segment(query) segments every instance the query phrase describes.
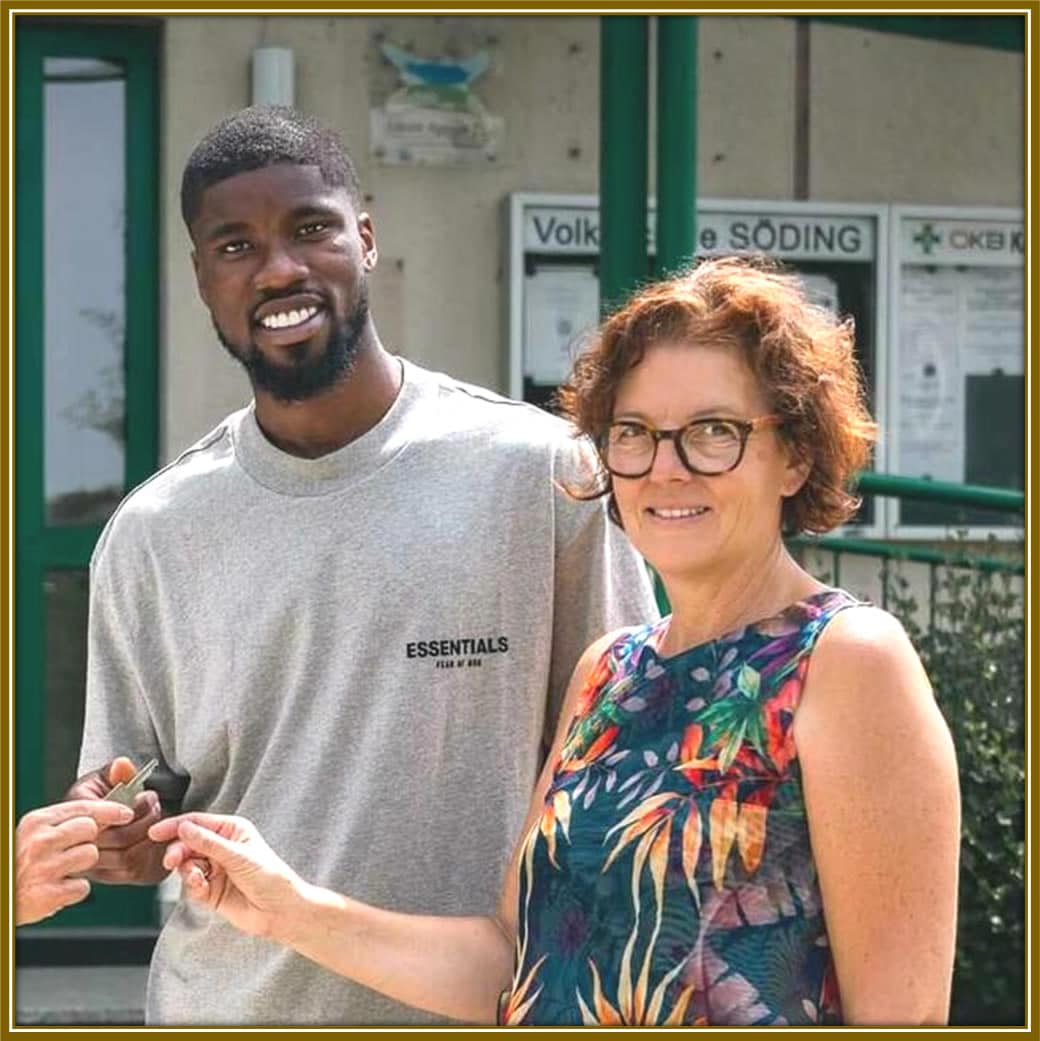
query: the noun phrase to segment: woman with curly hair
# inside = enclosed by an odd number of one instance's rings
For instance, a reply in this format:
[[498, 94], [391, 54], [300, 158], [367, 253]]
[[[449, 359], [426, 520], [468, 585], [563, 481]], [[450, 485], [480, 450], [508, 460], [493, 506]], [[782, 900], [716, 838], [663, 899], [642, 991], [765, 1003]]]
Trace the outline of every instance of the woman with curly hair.
[[153, 825], [152, 838], [169, 842], [165, 864], [181, 872], [189, 895], [249, 932], [260, 933], [393, 998], [457, 1019], [529, 1025], [934, 1024], [946, 1022], [954, 951], [960, 806], [952, 743], [917, 655], [895, 618], [813, 578], [787, 553], [783, 532], [824, 532], [849, 519], [858, 505], [847, 485], [867, 460], [876, 429], [865, 408], [850, 326], [810, 303], [798, 280], [763, 262], [724, 257], [645, 289], [605, 322], [560, 394], [564, 411], [597, 446], [602, 469], [572, 495], [608, 495], [611, 515], [661, 577], [673, 610], [659, 622], [608, 634], [587, 650], [572, 679], [555, 742], [536, 787], [528, 820], [507, 873], [497, 917], [449, 918], [391, 913], [309, 885], [266, 846], [253, 824], [236, 818], [194, 813]]

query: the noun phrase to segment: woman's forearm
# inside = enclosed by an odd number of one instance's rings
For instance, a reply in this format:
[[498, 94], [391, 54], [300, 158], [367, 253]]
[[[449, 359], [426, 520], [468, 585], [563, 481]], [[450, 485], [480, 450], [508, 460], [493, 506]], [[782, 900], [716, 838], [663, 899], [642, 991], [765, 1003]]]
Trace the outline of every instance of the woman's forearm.
[[498, 995], [509, 985], [512, 967], [512, 942], [495, 918], [486, 917], [453, 917], [404, 914], [373, 907], [305, 882], [298, 901], [294, 901], [273, 927], [272, 938], [329, 969], [407, 1005], [467, 1022], [495, 1023]]

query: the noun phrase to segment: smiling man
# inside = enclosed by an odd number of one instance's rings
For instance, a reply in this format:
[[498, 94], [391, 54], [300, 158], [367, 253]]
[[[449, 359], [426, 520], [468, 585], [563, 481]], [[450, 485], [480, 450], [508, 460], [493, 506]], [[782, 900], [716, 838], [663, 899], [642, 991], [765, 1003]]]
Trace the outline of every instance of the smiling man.
[[[199, 248], [194, 256], [200, 291], [211, 310], [218, 339], [246, 368], [254, 387], [286, 402], [309, 398], [344, 378], [359, 354], [369, 317], [366, 284], [357, 274], [375, 265], [375, 246], [367, 216], [356, 221], [365, 257], [355, 256], [356, 249], [345, 248], [351, 211], [323, 185], [321, 171], [315, 167], [277, 166], [237, 176], [213, 186], [207, 193], [205, 213], [195, 215]], [[265, 235], [265, 229], [250, 225], [272, 210], [262, 197], [269, 192], [284, 200], [299, 199], [299, 205], [286, 210], [278, 205], [276, 217], [290, 224], [289, 235], [315, 247], [308, 250], [308, 282], [290, 249], [280, 259], [285, 268], [273, 267], [258, 288], [253, 276], [257, 240]]]
[[[368, 308], [367, 277], [378, 260], [372, 221], [361, 209], [361, 198], [353, 166], [330, 132], [314, 127], [308, 163], [278, 160], [293, 149], [264, 146], [263, 140], [240, 140], [251, 121], [289, 120], [270, 109], [255, 109], [237, 118], [243, 126], [215, 131], [200, 144], [184, 174], [181, 211], [195, 246], [192, 256], [200, 294], [223, 346], [244, 365], [254, 389], [258, 423], [275, 444], [299, 455], [316, 456], [342, 446], [374, 425], [394, 400], [400, 381], [399, 363], [382, 349]], [[264, 161], [258, 168], [241, 170], [242, 151], [255, 153], [250, 163]]]
[[[383, 348], [368, 306], [367, 279], [377, 261], [376, 237], [349, 158], [331, 130], [289, 109], [246, 109], [214, 127], [189, 158], [181, 189], [199, 291], [221, 342], [248, 372], [254, 399], [125, 499], [102, 534], [92, 560], [87, 704], [80, 773], [69, 798], [99, 798], [111, 788], [114, 758], [159, 759], [157, 789], [138, 796], [135, 821], [103, 832], [93, 880], [112, 883], [151, 883], [163, 878], [162, 847], [149, 842], [146, 829], [165, 811], [194, 809], [247, 815], [293, 865], [321, 884], [400, 911], [456, 915], [491, 911], [568, 680], [582, 650], [602, 632], [655, 616], [647, 572], [599, 503], [577, 503], [558, 490], [586, 461], [568, 426], [548, 414], [410, 363]], [[157, 942], [149, 982], [147, 1017], [152, 1024], [404, 1024], [431, 1021], [269, 942], [240, 934], [196, 903], [179, 904]]]

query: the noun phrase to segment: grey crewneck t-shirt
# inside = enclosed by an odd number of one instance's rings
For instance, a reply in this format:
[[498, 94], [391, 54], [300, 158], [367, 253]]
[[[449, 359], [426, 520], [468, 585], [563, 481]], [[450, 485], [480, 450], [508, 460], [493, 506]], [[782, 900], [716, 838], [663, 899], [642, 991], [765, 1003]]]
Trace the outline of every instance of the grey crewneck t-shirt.
[[[124, 753], [140, 762], [154, 755], [185, 784], [182, 808], [241, 814], [255, 821], [271, 846], [304, 878], [367, 902], [407, 912], [450, 915], [492, 913], [563, 691], [581, 651], [604, 631], [657, 616], [645, 567], [606, 516], [603, 501], [577, 503], [553, 484], [578, 476], [581, 451], [562, 420], [404, 361], [404, 385], [390, 410], [372, 430], [334, 453], [309, 461], [280, 452], [260, 432], [252, 406], [238, 412], [127, 497], [105, 529], [92, 559], [87, 705], [80, 774]], [[285, 948], [239, 933], [210, 912], [182, 899], [160, 934], [150, 972], [146, 1018], [155, 1024], [412, 1024], [438, 1021], [333, 974]]]

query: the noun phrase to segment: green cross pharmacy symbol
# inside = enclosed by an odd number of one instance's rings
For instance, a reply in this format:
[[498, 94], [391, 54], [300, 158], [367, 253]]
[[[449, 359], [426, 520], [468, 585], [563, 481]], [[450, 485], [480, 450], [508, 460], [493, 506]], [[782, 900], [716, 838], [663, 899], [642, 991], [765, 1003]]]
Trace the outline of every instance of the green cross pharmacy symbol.
[[932, 247], [942, 242], [941, 235], [936, 234], [931, 223], [925, 223], [922, 227], [919, 233], [913, 236], [913, 241], [919, 244], [926, 255], [932, 254]]

